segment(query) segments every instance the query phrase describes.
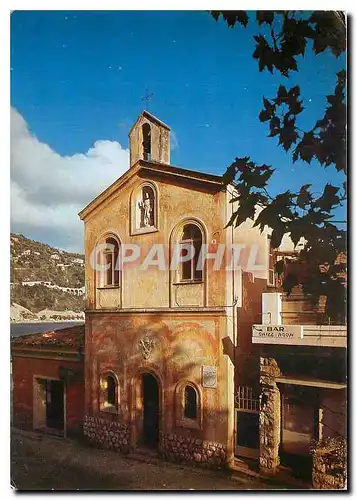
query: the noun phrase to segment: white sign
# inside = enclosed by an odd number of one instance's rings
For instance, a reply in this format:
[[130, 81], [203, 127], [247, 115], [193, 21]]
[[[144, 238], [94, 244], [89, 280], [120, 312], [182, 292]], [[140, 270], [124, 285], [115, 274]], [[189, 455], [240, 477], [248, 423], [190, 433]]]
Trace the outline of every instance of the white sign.
[[252, 343], [279, 344], [289, 344], [294, 343], [298, 340], [303, 338], [303, 325], [252, 325]]
[[217, 386], [217, 371], [216, 366], [203, 366], [202, 369], [202, 386], [206, 388], [216, 388]]

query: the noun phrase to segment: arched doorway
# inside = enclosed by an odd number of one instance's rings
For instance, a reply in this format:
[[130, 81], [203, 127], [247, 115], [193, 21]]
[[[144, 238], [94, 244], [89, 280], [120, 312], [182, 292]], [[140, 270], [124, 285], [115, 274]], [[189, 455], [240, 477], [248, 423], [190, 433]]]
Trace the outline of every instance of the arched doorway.
[[142, 376], [142, 389], [143, 411], [142, 441], [143, 445], [151, 448], [155, 448], [158, 446], [159, 434], [159, 387], [157, 379], [149, 373], [144, 373]]

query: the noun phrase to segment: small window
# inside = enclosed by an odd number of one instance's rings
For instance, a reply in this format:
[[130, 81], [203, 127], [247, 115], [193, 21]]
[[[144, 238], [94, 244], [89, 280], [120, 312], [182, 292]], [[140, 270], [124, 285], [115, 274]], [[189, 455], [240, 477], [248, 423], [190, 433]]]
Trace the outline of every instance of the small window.
[[117, 414], [119, 406], [118, 407], [119, 397], [119, 388], [117, 380], [113, 373], [108, 373], [101, 376], [100, 380], [99, 391], [100, 389], [99, 398], [99, 407], [100, 411], [112, 413]]
[[104, 282], [104, 286], [119, 286], [119, 260], [118, 262], [119, 254], [119, 246], [117, 240], [111, 237], [106, 239], [106, 247], [104, 251], [104, 262], [107, 267]]
[[143, 156], [144, 160], [151, 160], [151, 129], [150, 124], [146, 123], [142, 126], [143, 144]]
[[185, 388], [184, 397], [185, 398], [184, 405], [184, 417], [187, 418], [195, 420], [197, 419], [197, 394], [195, 389], [194, 388], [190, 386], [186, 386]]
[[274, 250], [271, 245], [271, 238], [269, 235], [268, 238], [268, 285], [273, 286], [275, 285], [275, 259]]
[[111, 406], [115, 406], [116, 404], [116, 384], [115, 380], [113, 376], [110, 375], [106, 377], [106, 399], [107, 405]]
[[202, 246], [202, 235], [201, 231], [197, 225], [193, 224], [187, 224], [183, 229], [182, 237], [180, 243], [181, 247], [180, 254], [182, 257], [188, 253], [191, 246], [192, 250], [191, 251], [194, 257], [189, 260], [185, 261], [181, 263], [181, 280], [188, 281], [202, 281], [202, 269], [197, 269], [198, 261]]
[[202, 429], [203, 414], [202, 413], [202, 396], [199, 389], [195, 384], [188, 381], [183, 381], [177, 384], [175, 392], [175, 409], [176, 425], [179, 427], [195, 429]]

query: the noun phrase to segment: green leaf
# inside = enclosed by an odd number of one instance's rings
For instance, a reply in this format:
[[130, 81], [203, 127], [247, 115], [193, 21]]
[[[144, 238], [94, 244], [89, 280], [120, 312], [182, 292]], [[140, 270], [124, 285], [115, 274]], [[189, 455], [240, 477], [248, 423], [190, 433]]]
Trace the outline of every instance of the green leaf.
[[277, 93], [277, 97], [274, 100], [275, 103], [279, 106], [284, 103], [288, 96], [287, 90], [286, 90], [285, 86], [281, 85], [280, 85]]
[[266, 110], [269, 115], [272, 116], [274, 112], [275, 108], [275, 107], [269, 100], [264, 97], [263, 98], [263, 103]]
[[221, 14], [228, 26], [233, 28], [237, 22], [243, 26], [246, 27], [249, 19], [247, 14], [246, 11], [235, 11], [231, 10], [233, 11], [211, 11], [211, 14], [213, 18], [217, 21]]
[[310, 204], [312, 200], [312, 196], [308, 189], [310, 186], [311, 188], [311, 184], [304, 184], [300, 189], [299, 194], [296, 201], [298, 205], [301, 209], [305, 209], [306, 206]]
[[255, 214], [256, 206], [259, 200], [259, 195], [255, 193], [251, 193], [249, 197], [241, 201], [240, 205], [237, 211], [236, 227], [245, 222], [248, 218], [253, 219]]
[[272, 115], [268, 113], [265, 109], [261, 111], [259, 115], [259, 119], [262, 123], [263, 122], [270, 120], [271, 116]]
[[236, 170], [234, 164], [231, 165], [231, 166], [227, 168], [226, 172], [223, 174], [222, 179], [224, 185], [227, 185], [231, 183], [235, 177], [236, 173]]
[[234, 222], [237, 216], [237, 212], [234, 212], [231, 216], [225, 227], [225, 229], [233, 225]]
[[332, 185], [328, 183], [325, 187], [322, 196], [316, 200], [315, 205], [325, 211], [329, 211], [335, 206], [340, 204], [340, 199], [338, 195], [337, 197], [337, 192], [339, 191], [339, 187], [333, 186]]
[[283, 236], [286, 231], [285, 227], [281, 225], [279, 226], [274, 228], [274, 229], [272, 232], [270, 241], [272, 248], [277, 248], [280, 246]]

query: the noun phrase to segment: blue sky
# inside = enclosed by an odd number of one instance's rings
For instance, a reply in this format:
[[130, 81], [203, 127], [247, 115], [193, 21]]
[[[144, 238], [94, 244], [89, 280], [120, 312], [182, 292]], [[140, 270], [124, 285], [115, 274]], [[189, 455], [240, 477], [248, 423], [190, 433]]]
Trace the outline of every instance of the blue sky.
[[[54, 154], [64, 158], [86, 154], [98, 140], [103, 147], [116, 143], [125, 151], [128, 147], [128, 131], [145, 105], [141, 99], [147, 91], [154, 94], [147, 108], [171, 127], [174, 134], [170, 163], [186, 168], [222, 174], [235, 157], [248, 155], [255, 161], [274, 165], [277, 169], [270, 188], [271, 192], [297, 188], [304, 183], [312, 182], [314, 190], [319, 191], [326, 182], [338, 182], [338, 177], [333, 168], [328, 169], [291, 162], [290, 156], [277, 146], [275, 139], [267, 138], [268, 126], [259, 122], [258, 115], [262, 107], [262, 96], [273, 97], [280, 82], [288, 86], [300, 84], [306, 110], [299, 126], [309, 128], [321, 114], [325, 104], [325, 95], [332, 93], [335, 86], [335, 73], [345, 65], [343, 57], [337, 60], [330, 52], [301, 60], [300, 71], [288, 79], [267, 72], [259, 73], [257, 62], [252, 57], [254, 46], [253, 36], [259, 30], [253, 21], [246, 30], [239, 26], [230, 30], [223, 21], [217, 22], [206, 12], [164, 12], [16, 11], [11, 17], [11, 104], [23, 121], [20, 128], [25, 126], [41, 145], [47, 145]], [[35, 220], [22, 220], [18, 209], [12, 227], [30, 237], [39, 238], [48, 243], [68, 248], [78, 248], [77, 242], [72, 245], [70, 230], [65, 238], [49, 224], [38, 227]], [[51, 176], [51, 167], [42, 167], [43, 176]], [[111, 176], [115, 176], [115, 165], [111, 163]], [[16, 181], [20, 190], [21, 181], [19, 172]], [[98, 176], [104, 171], [98, 167]], [[21, 191], [28, 193], [29, 178], [27, 188]], [[118, 177], [123, 172], [118, 168]]]

